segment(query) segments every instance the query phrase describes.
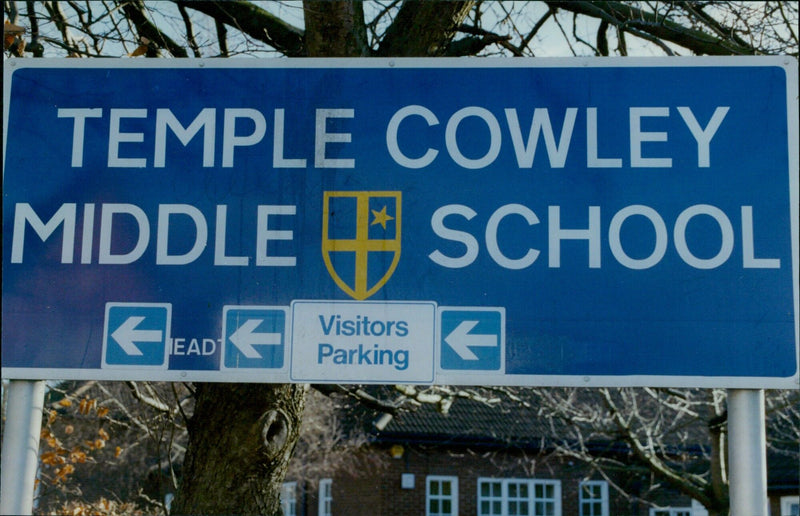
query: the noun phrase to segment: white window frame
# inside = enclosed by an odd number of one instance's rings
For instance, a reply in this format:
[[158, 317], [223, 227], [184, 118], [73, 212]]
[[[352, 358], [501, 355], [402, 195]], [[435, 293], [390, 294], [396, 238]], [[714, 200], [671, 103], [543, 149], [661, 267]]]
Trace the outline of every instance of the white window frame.
[[[519, 478], [505, 478], [479, 477], [477, 488], [477, 512], [479, 516], [505, 516], [509, 513], [509, 504], [518, 501], [524, 501], [528, 507], [528, 516], [540, 516], [536, 511], [537, 503], [553, 503], [553, 516], [562, 516], [561, 495], [561, 480]], [[501, 503], [501, 512], [497, 515], [490, 506], [490, 513], [483, 512], [482, 507], [484, 501], [496, 502], [498, 498], [492, 494], [488, 497], [483, 497], [481, 487], [485, 484], [494, 485], [501, 484], [501, 495], [499, 499]], [[519, 498], [511, 498], [509, 489], [511, 485], [519, 486], [523, 485], [527, 487], [528, 496], [526, 501]], [[552, 487], [553, 498], [536, 498], [536, 487], [543, 488]]]
[[328, 478], [319, 480], [318, 493], [318, 516], [332, 516], [332, 479]]
[[693, 511], [692, 507], [671, 507], [666, 507], [650, 508], [649, 512], [649, 516], [693, 516]]
[[[456, 516], [459, 514], [458, 509], [458, 476], [452, 476], [430, 475], [426, 477], [426, 487], [425, 510], [426, 516], [441, 516], [445, 515]], [[431, 512], [431, 501], [435, 499], [439, 501], [450, 500], [451, 510], [449, 513], [445, 513], [440, 510], [436, 512]], [[450, 482], [450, 495], [441, 494], [441, 489], [435, 496], [431, 492], [431, 483], [443, 483]]]
[[297, 482], [287, 482], [282, 484], [280, 500], [281, 506], [284, 516], [297, 516]]
[[784, 496], [780, 498], [781, 516], [791, 516], [791, 509], [793, 505], [800, 505], [800, 496]]
[[[477, 514], [480, 516], [496, 516], [493, 506], [498, 503], [500, 504], [500, 510], [499, 514], [503, 514], [506, 512], [504, 491], [502, 479], [488, 478], [478, 478], [477, 493], [478, 497], [477, 504]], [[483, 494], [483, 486], [488, 485], [490, 491], [488, 496]], [[485, 503], [489, 503], [489, 513], [483, 512], [482, 507]], [[495, 495], [495, 486], [500, 486], [500, 491], [499, 495]]]
[[[580, 516], [609, 516], [609, 504], [608, 483], [605, 481], [584, 481], [579, 483], [579, 512]], [[594, 488], [599, 487], [600, 489], [600, 498], [591, 497], [587, 498], [585, 496], [584, 487]], [[601, 505], [601, 510], [600, 514], [596, 514], [592, 508], [588, 513], [584, 513], [584, 503], [597, 504], [599, 501]]]

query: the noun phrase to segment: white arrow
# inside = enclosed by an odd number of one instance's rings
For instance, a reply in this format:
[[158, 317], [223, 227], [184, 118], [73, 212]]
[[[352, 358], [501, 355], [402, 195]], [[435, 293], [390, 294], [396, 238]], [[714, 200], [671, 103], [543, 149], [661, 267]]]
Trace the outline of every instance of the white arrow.
[[135, 342], [160, 342], [162, 339], [162, 330], [141, 330], [135, 328], [146, 318], [141, 316], [131, 316], [122, 323], [111, 335], [111, 336], [120, 346], [127, 355], [132, 356], [139, 356], [143, 355], [142, 351], [135, 345]]
[[282, 333], [254, 333], [254, 330], [264, 321], [261, 319], [248, 319], [228, 338], [245, 357], [251, 359], [258, 359], [263, 358], [253, 347], [253, 345], [281, 345]]
[[463, 360], [479, 360], [478, 356], [469, 348], [476, 347], [496, 347], [498, 344], [496, 335], [477, 334], [470, 334], [470, 331], [477, 325], [479, 321], [471, 321], [465, 320], [460, 323], [444, 340], [459, 356]]

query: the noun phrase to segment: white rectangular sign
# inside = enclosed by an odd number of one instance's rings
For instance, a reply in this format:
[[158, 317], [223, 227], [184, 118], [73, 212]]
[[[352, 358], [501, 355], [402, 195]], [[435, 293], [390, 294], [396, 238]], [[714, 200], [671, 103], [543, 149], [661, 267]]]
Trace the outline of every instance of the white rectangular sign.
[[426, 383], [433, 382], [433, 366], [436, 304], [432, 302], [399, 302], [395, 303], [354, 301], [325, 302], [313, 301], [293, 301], [291, 308], [292, 318], [291, 375], [292, 381], [328, 381], [334, 378], [338, 381], [362, 383], [369, 382]]

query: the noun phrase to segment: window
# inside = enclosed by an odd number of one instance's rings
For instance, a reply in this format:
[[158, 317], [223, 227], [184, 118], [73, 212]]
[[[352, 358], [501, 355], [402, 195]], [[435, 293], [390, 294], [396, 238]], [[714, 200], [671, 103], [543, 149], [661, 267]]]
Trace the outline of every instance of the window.
[[561, 512], [560, 501], [560, 482], [556, 481], [539, 481], [534, 483], [534, 509], [533, 516], [560, 516]]
[[691, 508], [692, 509], [691, 516], [709, 516], [708, 510], [699, 502], [693, 498]]
[[580, 483], [579, 490], [579, 498], [580, 516], [609, 516], [608, 499], [608, 484], [604, 481], [586, 481]]
[[173, 502], [174, 498], [174, 494], [172, 493], [167, 493], [164, 498], [164, 505], [166, 509], [168, 514], [171, 508], [171, 503]]
[[284, 516], [296, 516], [297, 512], [296, 501], [296, 482], [282, 483], [281, 495], [280, 498], [281, 502], [281, 506]]
[[650, 516], [692, 516], [692, 511], [691, 507], [683, 507], [679, 508], [669, 507], [663, 508], [651, 508], [649, 512]]
[[500, 479], [480, 478], [478, 482], [478, 516], [561, 516], [561, 504], [560, 481], [525, 479]]
[[800, 516], [800, 496], [785, 496], [781, 498], [781, 516]]
[[445, 476], [428, 476], [426, 484], [426, 516], [454, 516], [458, 514], [458, 481], [457, 477]]
[[332, 512], [332, 479], [321, 479], [319, 483], [318, 512], [318, 516], [331, 516]]
[[486, 516], [503, 515], [503, 485], [502, 480], [479, 480], [479, 493], [478, 495], [479, 515]]

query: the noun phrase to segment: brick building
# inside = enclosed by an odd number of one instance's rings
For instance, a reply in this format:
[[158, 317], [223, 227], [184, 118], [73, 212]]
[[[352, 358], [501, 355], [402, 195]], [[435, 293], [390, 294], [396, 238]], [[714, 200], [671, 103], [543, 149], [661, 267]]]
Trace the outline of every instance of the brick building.
[[[439, 516], [460, 515], [635, 516], [704, 516], [708, 514], [699, 503], [658, 484], [647, 471], [631, 466], [612, 471], [606, 479], [584, 464], [553, 453], [550, 437], [559, 430], [546, 426], [534, 410], [517, 407], [508, 410], [459, 399], [444, 417], [429, 405], [393, 418], [377, 416], [372, 422], [372, 444], [356, 453], [377, 455], [384, 460], [362, 461], [366, 466], [355, 471], [338, 471], [323, 479], [287, 479], [283, 492], [284, 512], [287, 516], [351, 516], [400, 515]], [[798, 459], [769, 456], [771, 515], [791, 516], [798, 515]], [[624, 449], [604, 443], [609, 453], [618, 453], [624, 464]], [[621, 496], [612, 485], [617, 485], [633, 496]]]

